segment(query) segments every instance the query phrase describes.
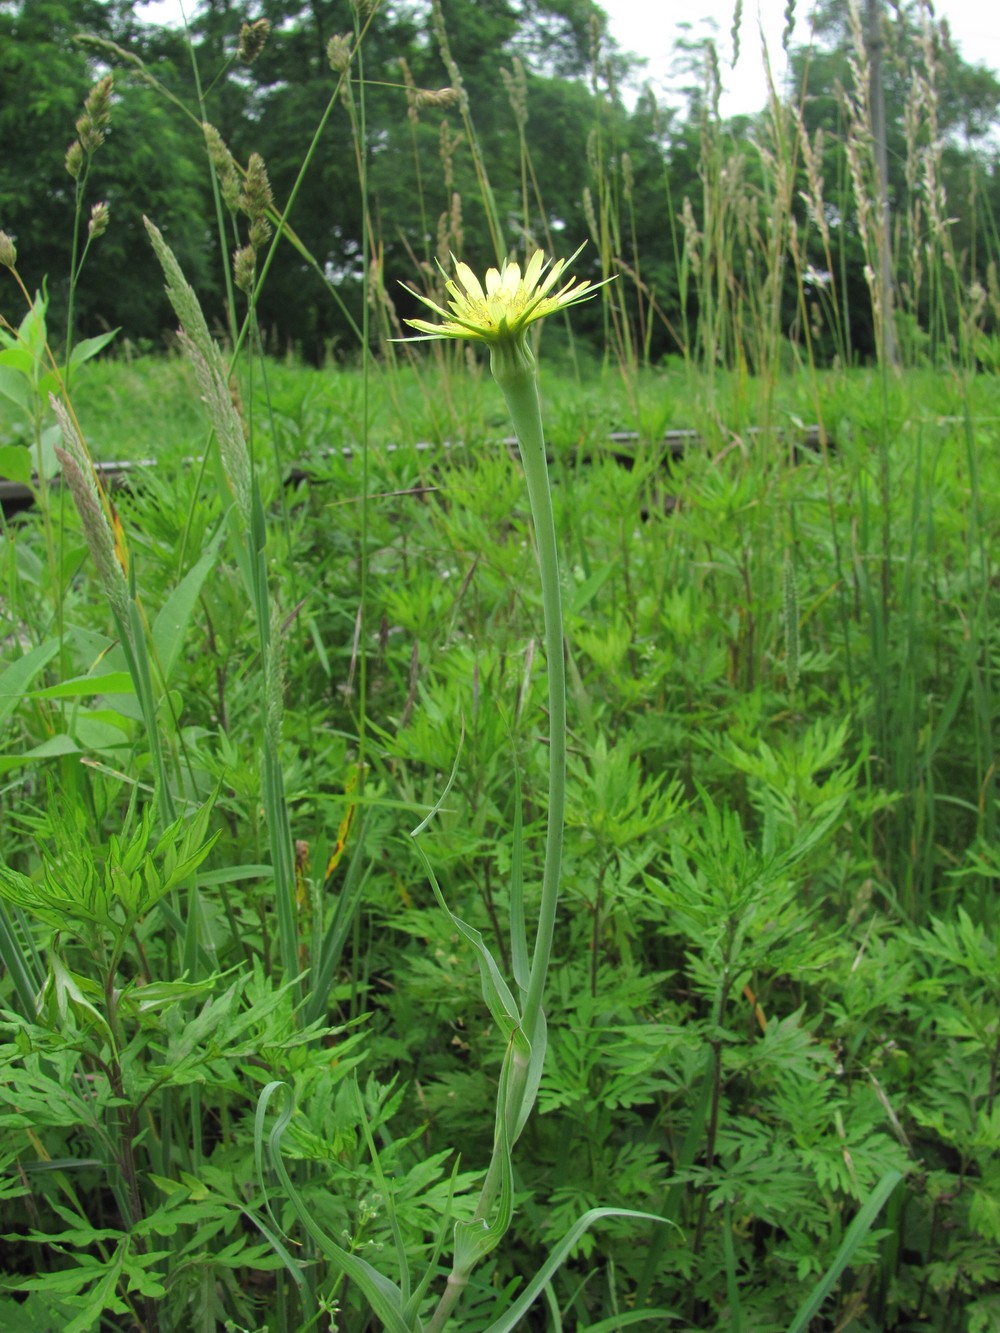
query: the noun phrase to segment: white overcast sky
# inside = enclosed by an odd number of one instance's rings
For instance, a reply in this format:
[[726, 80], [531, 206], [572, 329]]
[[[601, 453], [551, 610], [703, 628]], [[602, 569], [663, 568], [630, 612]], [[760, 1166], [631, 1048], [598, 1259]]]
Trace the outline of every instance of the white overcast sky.
[[[667, 100], [677, 103], [685, 77], [672, 71], [675, 42], [679, 36], [716, 36], [722, 67], [723, 98], [720, 106], [723, 116], [760, 111], [767, 97], [761, 51], [761, 29], [766, 40], [775, 79], [780, 82], [785, 67], [781, 44], [786, 0], [743, 0], [740, 58], [733, 69], [731, 30], [736, 0], [599, 0], [609, 17], [611, 32], [622, 48], [648, 60], [645, 76]], [[1000, 70], [1000, 4], [995, 0], [935, 0], [936, 17], [948, 20], [953, 40], [964, 60]], [[158, 22], [178, 21], [179, 0], [154, 0], [136, 7], [143, 16]], [[807, 42], [812, 4], [807, 0], [795, 4], [794, 42]], [[196, 7], [196, 0], [185, 0], [189, 13]]]
[[[676, 91], [683, 78], [670, 73], [674, 40], [685, 31], [690, 38], [715, 34], [720, 57], [723, 93], [720, 110], [723, 116], [759, 111], [766, 101], [766, 84], [761, 49], [761, 30], [767, 43], [772, 71], [780, 89], [785, 64], [781, 41], [784, 24], [785, 0], [744, 0], [740, 36], [740, 55], [735, 68], [730, 68], [734, 46], [730, 35], [736, 0], [688, 0], [683, 5], [674, 0], [598, 0], [609, 16], [611, 31], [622, 47], [648, 59], [647, 77], [670, 101], [676, 100]], [[953, 40], [964, 60], [1000, 70], [1000, 4], [995, 0], [935, 0], [935, 17], [947, 20]], [[795, 4], [794, 44], [807, 43], [813, 5], [807, 0]]]

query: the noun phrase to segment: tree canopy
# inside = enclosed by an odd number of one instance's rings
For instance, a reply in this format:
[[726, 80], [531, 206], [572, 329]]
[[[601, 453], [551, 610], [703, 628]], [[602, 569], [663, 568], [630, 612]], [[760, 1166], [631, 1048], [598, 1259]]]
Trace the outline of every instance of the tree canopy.
[[[530, 244], [567, 252], [590, 240], [582, 265], [596, 277], [617, 266], [625, 277], [611, 319], [624, 346], [653, 357], [694, 348], [692, 329], [705, 314], [707, 271], [731, 291], [753, 284], [749, 258], [775, 183], [773, 161], [784, 152], [794, 168], [803, 265], [823, 274], [835, 260], [848, 336], [817, 343], [825, 354], [867, 354], [863, 241], [851, 202], [844, 96], [859, 76], [846, 6], [826, 0], [818, 6], [815, 45], [791, 50], [793, 86], [802, 87], [801, 132], [817, 145], [833, 254], [808, 206], [807, 162], [788, 124], [767, 113], [726, 123], [713, 110], [712, 66], [684, 113], [663, 106], [648, 91], [630, 108], [619, 93], [624, 60], [608, 39], [607, 18], [594, 0], [399, 0], [391, 5], [353, 8], [346, 0], [206, 0], [192, 6], [189, 34], [140, 21], [128, 0], [0, 0], [0, 225], [18, 242], [20, 270], [35, 287], [47, 282], [55, 314], [65, 310], [77, 185], [63, 164], [89, 87], [111, 71], [115, 90], [106, 140], [87, 162], [78, 243], [94, 201], [107, 201], [112, 221], [83, 266], [75, 299], [77, 329], [85, 334], [120, 325], [131, 338], [158, 345], [171, 324], [141, 224], [143, 213], [156, 219], [222, 329], [229, 325], [217, 211], [202, 122], [212, 124], [240, 168], [261, 154], [279, 211], [296, 191], [288, 222], [298, 243], [280, 245], [258, 307], [261, 325], [275, 350], [296, 347], [309, 357], [354, 350], [362, 300], [366, 238], [380, 320], [410, 312], [399, 280], [435, 282], [434, 262], [456, 251], [477, 267]], [[883, 24], [890, 196], [901, 242], [928, 212], [929, 171], [954, 204], [947, 225], [955, 250], [986, 283], [998, 189], [996, 141], [1000, 84], [994, 72], [962, 61], [941, 28], [922, 30], [917, 6], [903, 4]], [[721, 242], [713, 231], [737, 176], [746, 197], [727, 214], [747, 243]], [[241, 29], [263, 19], [271, 31], [250, 63], [240, 59]], [[786, 334], [802, 324], [793, 283], [785, 283], [781, 321]], [[221, 207], [228, 251], [243, 243], [240, 220]], [[921, 118], [915, 123], [914, 69], [927, 79]], [[597, 339], [610, 332], [597, 307], [587, 312]], [[973, 178], [979, 213], [964, 207]], [[932, 299], [925, 283], [912, 305]]]

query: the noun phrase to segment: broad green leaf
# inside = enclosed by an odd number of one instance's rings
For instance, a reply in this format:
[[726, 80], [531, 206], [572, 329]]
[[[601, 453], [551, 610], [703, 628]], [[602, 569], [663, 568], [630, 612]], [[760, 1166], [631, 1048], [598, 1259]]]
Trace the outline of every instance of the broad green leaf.
[[86, 676], [76, 677], [53, 686], [31, 692], [31, 697], [42, 698], [74, 698], [100, 694], [133, 693], [133, 682], [128, 672], [110, 672], [100, 676]]
[[70, 357], [70, 365], [74, 368], [96, 355], [114, 339], [120, 329], [116, 328], [106, 333], [80, 341], [74, 348]]
[[222, 529], [196, 563], [175, 588], [156, 617], [152, 630], [153, 643], [164, 681], [168, 682], [183, 648], [185, 636], [204, 581], [215, 562], [223, 534]]
[[2, 445], [0, 449], [0, 476], [14, 482], [24, 485], [30, 485], [32, 478], [32, 467], [30, 451], [27, 447], [16, 445]]
[[59, 650], [58, 640], [54, 638], [46, 641], [31, 650], [15, 661], [0, 674], [0, 724], [10, 715], [25, 696], [31, 681], [51, 660]]
[[[15, 345], [0, 352], [0, 374], [6, 371], [26, 388], [22, 406], [30, 417], [31, 390], [35, 361], [29, 350]], [[20, 403], [21, 400], [8, 391], [8, 387], [0, 387], [0, 392]], [[5, 386], [15, 382], [5, 377], [2, 382]]]
[[122, 1010], [135, 1016], [152, 1009], [159, 1011], [178, 1001], [195, 999], [212, 991], [218, 980], [218, 973], [198, 982], [174, 981], [156, 981], [140, 986], [131, 981], [121, 995], [119, 1002]]
[[43, 761], [68, 755], [81, 753], [80, 748], [70, 736], [61, 733], [23, 753], [7, 755], [0, 755], [0, 774], [6, 773], [26, 764]]

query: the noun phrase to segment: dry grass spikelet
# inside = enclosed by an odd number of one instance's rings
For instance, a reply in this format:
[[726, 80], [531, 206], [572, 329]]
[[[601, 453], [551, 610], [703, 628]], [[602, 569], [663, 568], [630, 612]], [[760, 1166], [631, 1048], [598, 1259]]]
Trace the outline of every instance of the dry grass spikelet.
[[454, 247], [450, 244], [450, 216], [448, 212], [442, 212], [438, 218], [436, 242], [436, 257], [441, 268], [445, 268], [450, 261], [450, 257]]
[[250, 221], [249, 242], [254, 251], [258, 251], [266, 245], [272, 234], [272, 228], [266, 216], [275, 204], [263, 158], [259, 153], [253, 153], [250, 157], [239, 202], [241, 208]]
[[407, 107], [407, 117], [413, 125], [419, 121], [416, 84], [406, 58], [400, 57], [399, 63], [406, 93]]
[[582, 199], [584, 214], [591, 237], [595, 244], [600, 248], [600, 231], [598, 225], [591, 192], [586, 185], [583, 189]]
[[451, 134], [449, 123], [446, 119], [441, 122], [439, 134], [439, 154], [442, 162], [445, 190], [450, 194], [454, 187], [454, 151], [461, 142], [460, 136]]
[[634, 171], [631, 157], [628, 152], [623, 152], [621, 158], [621, 166], [623, 185], [623, 195], [626, 200], [631, 200], [634, 189]]
[[689, 196], [684, 196], [681, 215], [680, 219], [684, 234], [684, 252], [693, 273], [697, 276], [701, 269], [701, 261], [700, 246], [701, 234], [698, 230], [694, 215], [692, 203]]
[[526, 74], [522, 62], [515, 56], [512, 61], [512, 70], [500, 67], [500, 75], [519, 129], [523, 131], [527, 125], [528, 115]]
[[92, 155], [105, 141], [105, 131], [110, 123], [111, 99], [113, 88], [113, 77], [107, 74], [91, 89], [85, 101], [83, 114], [78, 118], [75, 126], [79, 143], [84, 154], [88, 156]]
[[464, 232], [461, 195], [456, 191], [452, 191], [449, 214], [449, 229], [454, 253], [461, 253], [464, 249]]
[[97, 202], [92, 207], [88, 227], [88, 234], [91, 239], [97, 239], [106, 232], [110, 219], [109, 205], [105, 202]]
[[463, 113], [468, 110], [468, 100], [460, 70], [451, 53], [440, 0], [431, 0], [431, 16], [432, 26], [442, 60], [447, 70], [451, 86], [456, 90], [458, 101]]
[[415, 96], [416, 109], [440, 109], [455, 105], [459, 100], [459, 94], [457, 90], [451, 87], [446, 87], [435, 90], [427, 89], [417, 89]]

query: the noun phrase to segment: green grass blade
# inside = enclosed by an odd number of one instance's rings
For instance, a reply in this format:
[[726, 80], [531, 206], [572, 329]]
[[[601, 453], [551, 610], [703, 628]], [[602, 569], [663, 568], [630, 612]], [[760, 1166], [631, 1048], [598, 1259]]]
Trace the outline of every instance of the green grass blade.
[[36, 1015], [36, 997], [41, 988], [43, 978], [37, 973], [40, 964], [30, 932], [25, 925], [24, 935], [28, 948], [22, 947], [5, 905], [0, 902], [0, 960], [13, 982], [24, 1016], [34, 1019]]
[[497, 1319], [486, 1328], [485, 1333], [513, 1333], [528, 1310], [534, 1303], [551, 1277], [558, 1269], [581, 1236], [596, 1222], [608, 1217], [620, 1217], [671, 1225], [662, 1218], [652, 1214], [633, 1210], [609, 1207], [588, 1210], [570, 1229], [550, 1254], [548, 1258], [529, 1283], [519, 1298]]
[[902, 1178], [902, 1172], [892, 1169], [883, 1176], [851, 1223], [834, 1260], [827, 1272], [811, 1294], [800, 1308], [787, 1333], [804, 1333], [813, 1318], [818, 1312], [875, 1222], [879, 1213]]
[[[267, 1144], [269, 1161], [300, 1223], [334, 1267], [358, 1287], [388, 1333], [420, 1333], [421, 1325], [418, 1320], [408, 1321], [402, 1313], [403, 1302], [399, 1288], [365, 1261], [345, 1250], [330, 1239], [315, 1220], [291, 1180], [281, 1155], [281, 1141], [293, 1114], [294, 1104], [289, 1090], [285, 1105], [270, 1133]], [[265, 1186], [263, 1170], [263, 1128], [268, 1104], [274, 1093], [289, 1085], [273, 1080], [264, 1088], [258, 1101], [254, 1127], [254, 1142], [257, 1171], [269, 1215], [274, 1220]], [[275, 1221], [276, 1231], [281, 1229]]]

